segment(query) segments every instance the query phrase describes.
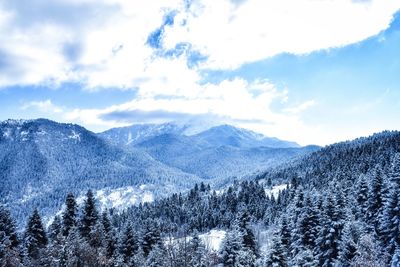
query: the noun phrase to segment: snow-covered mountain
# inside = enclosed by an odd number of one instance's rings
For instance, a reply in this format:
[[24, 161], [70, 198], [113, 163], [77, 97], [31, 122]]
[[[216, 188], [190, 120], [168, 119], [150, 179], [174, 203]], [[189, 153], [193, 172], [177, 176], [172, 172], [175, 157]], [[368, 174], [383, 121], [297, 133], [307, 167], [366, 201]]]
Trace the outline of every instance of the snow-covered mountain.
[[99, 134], [102, 137], [108, 140], [112, 141], [112, 143], [119, 145], [135, 145], [142, 142], [152, 138], [158, 136], [166, 134], [175, 134], [179, 135], [184, 133], [190, 126], [184, 125], [180, 125], [172, 123], [165, 123], [163, 124], [139, 124], [126, 127], [114, 128], [108, 130]]
[[213, 146], [230, 146], [242, 148], [266, 147], [275, 148], [301, 147], [297, 143], [288, 141], [284, 141], [277, 138], [271, 137], [267, 137], [261, 134], [248, 130], [240, 128], [235, 127], [230, 125], [219, 125], [211, 128], [194, 136], [199, 139], [203, 140]]
[[234, 177], [239, 178], [277, 165], [287, 161], [314, 151], [319, 148], [314, 146], [302, 147], [295, 143], [267, 137], [251, 131], [227, 125], [216, 126], [194, 135], [189, 135], [185, 133], [191, 126], [180, 126], [172, 123], [156, 125], [136, 125], [129, 127], [111, 129], [99, 135], [112, 143], [144, 151], [165, 164], [207, 179], [222, 180], [226, 181]]
[[78, 195], [90, 188], [96, 190], [105, 188], [109, 189], [129, 186], [152, 185], [152, 195], [161, 195], [186, 189], [201, 181], [199, 177], [182, 171], [159, 162], [142, 150], [132, 148], [128, 150], [109, 143], [100, 138], [95, 134], [78, 125], [58, 123], [44, 119], [26, 121], [18, 120], [8, 120], [0, 123], [0, 180], [2, 184], [0, 188], [0, 199], [9, 204], [18, 216], [26, 215], [33, 206], [38, 206], [48, 213], [59, 207], [67, 192], [71, 191]]

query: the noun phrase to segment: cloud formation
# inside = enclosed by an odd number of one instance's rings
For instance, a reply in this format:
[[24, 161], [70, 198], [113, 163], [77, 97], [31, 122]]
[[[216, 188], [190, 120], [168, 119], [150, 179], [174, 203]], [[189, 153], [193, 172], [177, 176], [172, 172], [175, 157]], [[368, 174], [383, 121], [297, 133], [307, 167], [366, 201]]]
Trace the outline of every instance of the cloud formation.
[[[303, 99], [298, 106], [286, 105], [290, 89], [279, 88], [265, 80], [248, 81], [239, 77], [215, 83], [210, 82], [204, 74], [209, 70], [223, 70], [234, 69], [246, 63], [255, 62], [281, 53], [304, 54], [323, 49], [339, 47], [358, 42], [377, 34], [389, 26], [394, 14], [400, 7], [400, 2], [396, 0], [353, 1], [349, 0], [326, 1], [302, 0], [295, 1], [251, 0], [231, 1], [195, 0], [191, 1], [175, 0], [134, 1], [130, 0], [33, 0], [28, 2], [8, 1], [0, 3], [0, 89], [12, 86], [44, 86], [55, 88], [66, 83], [78, 84], [85, 90], [91, 91], [112, 89], [137, 91], [136, 98], [121, 104], [104, 108], [64, 110], [66, 119], [93, 125], [118, 126], [139, 117], [148, 121], [207, 116], [230, 122], [275, 136], [292, 139], [293, 126], [304, 135], [315, 130], [305, 126], [300, 114], [315, 105], [314, 99]], [[31, 103], [29, 107], [50, 108], [52, 102], [47, 100], [42, 103]], [[298, 142], [308, 143], [305, 139]]]
[[109, 87], [126, 89], [140, 87], [143, 81], [149, 79], [159, 80], [163, 78], [148, 69], [154, 69], [153, 64], [159, 64], [158, 58], [163, 57], [168, 60], [170, 68], [180, 67], [180, 60], [186, 62], [186, 67], [219, 69], [234, 68], [244, 63], [257, 61], [284, 52], [299, 54], [355, 43], [378, 33], [388, 27], [393, 15], [400, 5], [396, 0], [378, 1], [352, 1], [348, 0], [328, 1], [314, 1], [310, 0], [288, 1], [257, 0], [235, 1], [226, 0], [216, 1], [209, 0], [181, 1], [177, 0], [142, 2], [126, 0], [80, 1], [67, 1], [33, 0], [28, 2], [10, 1], [0, 3], [0, 53], [3, 59], [0, 63], [0, 87], [15, 85], [27, 85], [48, 83], [54, 86], [63, 82], [77, 82], [88, 88], [104, 88]]

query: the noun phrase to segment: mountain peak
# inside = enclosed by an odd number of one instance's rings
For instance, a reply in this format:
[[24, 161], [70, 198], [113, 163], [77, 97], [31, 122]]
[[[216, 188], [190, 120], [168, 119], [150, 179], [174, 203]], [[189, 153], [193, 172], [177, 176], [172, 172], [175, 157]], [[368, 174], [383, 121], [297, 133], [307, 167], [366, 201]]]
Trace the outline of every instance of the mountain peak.
[[247, 129], [241, 128], [226, 124], [216, 126], [212, 127], [207, 130], [196, 135], [209, 143], [213, 145], [226, 145], [236, 147], [245, 147], [249, 148], [254, 147], [267, 147], [278, 148], [299, 147], [298, 143], [287, 141], [281, 140], [277, 138], [264, 136], [264, 135]]

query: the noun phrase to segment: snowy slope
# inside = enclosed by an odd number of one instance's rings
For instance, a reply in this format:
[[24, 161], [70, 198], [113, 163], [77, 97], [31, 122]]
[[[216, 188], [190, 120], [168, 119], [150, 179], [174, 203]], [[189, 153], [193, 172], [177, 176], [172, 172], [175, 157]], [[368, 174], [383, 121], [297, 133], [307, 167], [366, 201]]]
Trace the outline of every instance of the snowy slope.
[[0, 198], [8, 203], [19, 219], [28, 214], [33, 206], [43, 207], [44, 214], [53, 212], [64, 200], [66, 194], [71, 191], [78, 195], [90, 188], [96, 190], [107, 188], [112, 189], [131, 186], [139, 186], [143, 184], [150, 186], [152, 194], [156, 197], [183, 190], [192, 187], [194, 183], [202, 181], [199, 177], [166, 165], [156, 160], [142, 150], [122, 148], [108, 143], [93, 133], [77, 125], [69, 124], [62, 124], [43, 119], [28, 121], [5, 121], [0, 123], [0, 179], [2, 183], [0, 190]]
[[300, 147], [297, 143], [293, 142], [285, 141], [275, 138], [267, 137], [261, 134], [248, 130], [240, 128], [235, 127], [230, 125], [219, 125], [221, 126], [216, 126], [209, 129], [194, 136], [199, 139], [208, 142], [212, 146], [230, 146], [242, 148], [268, 147], [273, 148], [281, 148], [296, 147]]
[[299, 147], [294, 143], [266, 137], [257, 133], [227, 125], [213, 127], [195, 135], [185, 135], [187, 129], [193, 126], [181, 126], [171, 123], [158, 125], [136, 125], [129, 127], [112, 129], [98, 135], [113, 143], [132, 148], [137, 148], [149, 154], [154, 158], [165, 164], [206, 179], [226, 180], [234, 177], [238, 178], [262, 171], [314, 151], [319, 147]]

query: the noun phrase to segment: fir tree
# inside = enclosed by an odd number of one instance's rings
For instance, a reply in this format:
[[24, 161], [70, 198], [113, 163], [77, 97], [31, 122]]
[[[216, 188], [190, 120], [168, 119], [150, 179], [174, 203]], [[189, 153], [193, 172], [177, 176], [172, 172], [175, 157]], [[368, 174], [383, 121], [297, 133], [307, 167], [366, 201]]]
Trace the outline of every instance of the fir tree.
[[5, 206], [0, 204], [0, 232], [4, 232], [4, 236], [8, 241], [6, 242], [10, 242], [7, 246], [11, 249], [17, 249], [19, 244], [18, 236], [17, 236], [15, 223], [11, 216], [11, 215], [9, 211]]
[[235, 266], [240, 251], [243, 250], [243, 241], [242, 234], [239, 230], [235, 229], [232, 230], [227, 232], [225, 237], [222, 243], [220, 251], [220, 255], [222, 263], [227, 267]]
[[337, 258], [339, 253], [339, 243], [341, 239], [341, 232], [343, 227], [343, 223], [340, 216], [341, 212], [336, 205], [336, 201], [332, 197], [328, 195], [325, 202], [324, 209], [324, 213], [322, 219], [322, 224], [316, 242], [315, 251], [319, 264], [319, 266], [326, 267], [332, 266], [334, 262]]
[[256, 256], [258, 253], [256, 242], [252, 229], [250, 227], [250, 218], [249, 213], [245, 212], [243, 213], [242, 213], [239, 219], [239, 226], [241, 233], [242, 231], [243, 244], [244, 248], [251, 250]]
[[21, 263], [20, 253], [18, 249], [12, 245], [12, 240], [11, 242], [9, 235], [8, 237], [4, 231], [0, 231], [0, 266], [15, 267], [19, 267]]
[[158, 228], [155, 224], [155, 223], [150, 220], [148, 220], [143, 224], [145, 224], [143, 232], [142, 241], [142, 248], [145, 256], [147, 257], [154, 246], [158, 245], [156, 244], [161, 244], [161, 239], [160, 232]]
[[380, 216], [381, 218], [384, 203], [383, 200], [383, 187], [384, 189], [383, 174], [381, 168], [377, 167], [374, 172], [371, 181], [369, 190], [368, 209], [368, 222], [379, 236], [379, 226], [378, 228], [379, 221]]
[[52, 223], [50, 225], [48, 229], [48, 236], [51, 242], [57, 239], [59, 234], [62, 232], [62, 225], [61, 220], [59, 216], [55, 216]]
[[267, 260], [267, 266], [278, 267], [284, 267], [288, 266], [288, 264], [287, 260], [284, 246], [283, 246], [281, 238], [279, 234], [275, 233], [274, 236], [272, 243], [272, 246], [269, 252]]
[[86, 199], [84, 203], [82, 217], [80, 223], [80, 232], [82, 236], [83, 237], [88, 239], [91, 231], [92, 229], [95, 225], [97, 221], [98, 217], [98, 213], [96, 208], [95, 201], [93, 194], [91, 190], [89, 190], [86, 195]]
[[361, 218], [365, 219], [366, 216], [368, 211], [368, 186], [367, 184], [364, 176], [363, 175], [359, 181], [359, 182], [357, 190], [357, 195], [356, 200], [359, 208], [357, 209], [358, 211], [357, 218]]
[[66, 198], [65, 205], [65, 209], [62, 216], [62, 231], [64, 236], [68, 236], [69, 234], [70, 229], [76, 226], [77, 222], [77, 206], [75, 198], [73, 194], [69, 193]]
[[123, 257], [125, 263], [129, 263], [137, 250], [138, 250], [138, 243], [137, 238], [134, 233], [131, 224], [128, 224], [125, 229], [122, 238], [120, 246], [120, 252]]
[[28, 218], [28, 223], [24, 235], [24, 243], [27, 250], [28, 256], [33, 259], [38, 259], [40, 254], [40, 250], [46, 247], [48, 241], [46, 233], [43, 226], [42, 221], [37, 209], [34, 209], [33, 213], [29, 219]]

